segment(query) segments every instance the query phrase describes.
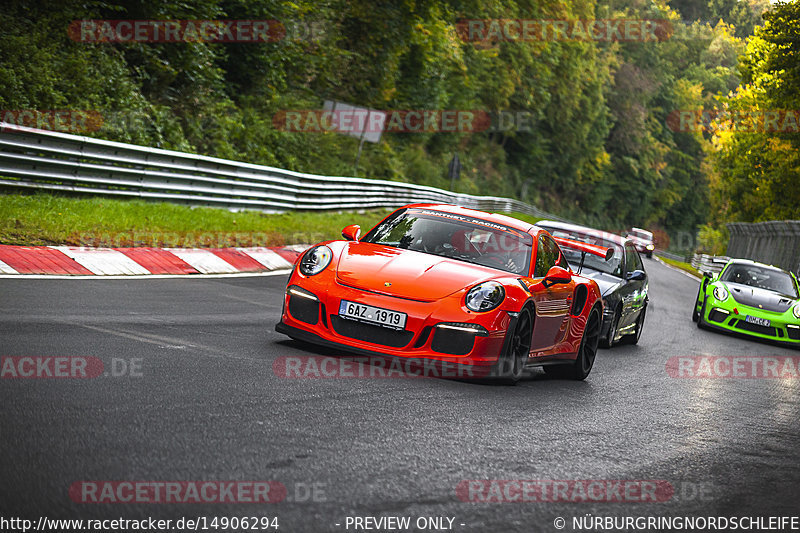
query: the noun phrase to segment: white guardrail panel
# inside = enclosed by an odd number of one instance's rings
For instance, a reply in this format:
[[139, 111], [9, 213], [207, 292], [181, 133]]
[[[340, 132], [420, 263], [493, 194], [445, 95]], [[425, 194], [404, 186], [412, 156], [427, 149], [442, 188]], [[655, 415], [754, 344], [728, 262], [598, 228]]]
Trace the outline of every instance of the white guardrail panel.
[[449, 203], [486, 211], [519, 212], [539, 217], [563, 220], [559, 217], [517, 200], [507, 198], [461, 194], [421, 185], [361, 178], [325, 176], [295, 172], [272, 167], [55, 132], [22, 127], [0, 122], [0, 186], [141, 198], [238, 209], [250, 209], [274, 212], [293, 210], [336, 210], [397, 207], [411, 203], [430, 202]]
[[724, 267], [730, 259], [730, 257], [724, 256], [714, 256], [706, 254], [699, 254], [695, 253], [691, 262], [692, 267], [701, 272], [706, 272], [719, 273]]

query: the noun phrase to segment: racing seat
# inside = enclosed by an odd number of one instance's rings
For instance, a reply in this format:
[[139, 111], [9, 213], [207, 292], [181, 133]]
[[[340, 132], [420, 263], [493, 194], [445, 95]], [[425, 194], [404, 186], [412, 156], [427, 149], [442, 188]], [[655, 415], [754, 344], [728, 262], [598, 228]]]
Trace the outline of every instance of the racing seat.
[[470, 240], [468, 234], [471, 233], [467, 230], [456, 230], [451, 237], [451, 244], [456, 251], [463, 254], [480, 255], [480, 252]]

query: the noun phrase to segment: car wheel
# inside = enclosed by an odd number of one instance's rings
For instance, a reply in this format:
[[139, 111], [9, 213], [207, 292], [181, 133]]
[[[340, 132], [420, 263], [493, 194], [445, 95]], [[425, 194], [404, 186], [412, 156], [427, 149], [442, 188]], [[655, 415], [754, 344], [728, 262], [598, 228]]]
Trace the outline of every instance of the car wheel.
[[618, 307], [611, 322], [607, 336], [600, 341], [600, 345], [604, 348], [611, 348], [614, 344], [614, 337], [615, 337], [621, 313], [621, 309], [622, 308]]
[[704, 319], [706, 304], [705, 300], [704, 298], [699, 314], [697, 322], [697, 327], [701, 329], [705, 329], [706, 327], [706, 323]]
[[544, 367], [546, 374], [556, 377], [578, 380], [584, 380], [590, 373], [594, 363], [600, 338], [601, 320], [599, 310], [595, 307], [590, 311], [584, 331], [576, 360], [572, 364], [566, 365], [553, 365]]
[[623, 338], [626, 344], [634, 345], [638, 344], [639, 339], [640, 339], [644, 324], [647, 306], [644, 306], [639, 316], [637, 319], [634, 332]]
[[653, 253], [651, 252], [648, 252], [646, 255], [648, 256], [646, 257], [651, 259], [653, 257]]
[[531, 313], [529, 309], [525, 308], [520, 313], [506, 352], [497, 363], [495, 371], [491, 374], [498, 377], [503, 381], [510, 384], [516, 384], [521, 378], [529, 357], [531, 345], [533, 326], [533, 322]]
[[698, 294], [695, 300], [694, 307], [693, 305], [692, 318], [693, 322], [698, 322], [699, 317], [699, 313], [697, 310], [697, 303], [700, 299], [700, 297], [702, 293], [702, 284], [701, 282], [701, 286], [698, 290]]

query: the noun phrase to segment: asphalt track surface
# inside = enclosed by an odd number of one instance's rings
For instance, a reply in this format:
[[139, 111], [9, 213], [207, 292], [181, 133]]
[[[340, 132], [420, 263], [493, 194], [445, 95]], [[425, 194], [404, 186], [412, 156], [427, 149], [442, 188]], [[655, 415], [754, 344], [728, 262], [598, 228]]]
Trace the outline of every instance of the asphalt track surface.
[[[669, 376], [665, 366], [670, 356], [797, 356], [800, 352], [698, 329], [689, 317], [698, 282], [650, 259], [650, 307], [640, 345], [601, 350], [593, 371], [585, 382], [554, 380], [537, 370], [515, 388], [442, 379], [287, 379], [274, 375], [273, 362], [280, 356], [328, 355], [333, 352], [297, 343], [275, 332], [286, 275], [234, 278], [98, 280], [0, 280], [0, 356], [92, 356], [101, 359], [107, 372], [114, 358], [139, 365], [135, 375], [101, 376], [94, 379], [0, 379], [0, 515], [4, 517], [99, 518], [278, 516], [281, 531], [346, 531], [347, 516], [404, 516], [453, 518], [453, 531], [556, 531], [554, 519], [564, 517], [571, 532], [573, 516], [760, 516], [800, 514], [800, 379], [681, 379]], [[287, 487], [287, 499], [272, 504], [192, 503], [75, 503], [69, 496], [70, 485], [79, 480], [134, 481], [276, 480]], [[667, 502], [463, 502], [455, 490], [463, 480], [664, 480], [674, 489]]]

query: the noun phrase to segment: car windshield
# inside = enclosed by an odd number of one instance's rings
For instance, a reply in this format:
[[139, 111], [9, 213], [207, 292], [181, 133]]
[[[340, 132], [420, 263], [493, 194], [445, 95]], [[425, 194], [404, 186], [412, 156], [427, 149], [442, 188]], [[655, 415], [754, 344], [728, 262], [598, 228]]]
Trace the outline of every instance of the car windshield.
[[[607, 261], [603, 258], [595, 255], [587, 253], [584, 261], [584, 269], [587, 268], [622, 278], [622, 264], [623, 250], [621, 246], [600, 236], [588, 233], [542, 226], [555, 237], [564, 238], [584, 242], [590, 244], [613, 249], [614, 253], [613, 257]], [[563, 245], [561, 247], [567, 260], [572, 267], [576, 268], [580, 265], [582, 252]]]
[[421, 209], [410, 209], [386, 220], [367, 234], [362, 241], [431, 254], [498, 269], [518, 275], [528, 275], [532, 246], [532, 235], [503, 225], [468, 216]]
[[642, 230], [637, 229], [633, 229], [629, 234], [633, 236], [647, 241], [652, 241], [653, 236], [650, 232]]
[[797, 290], [794, 282], [790, 275], [784, 272], [778, 270], [747, 264], [731, 264], [724, 272], [721, 277], [721, 281], [736, 283], [758, 288], [770, 290], [794, 298], [798, 298]]

